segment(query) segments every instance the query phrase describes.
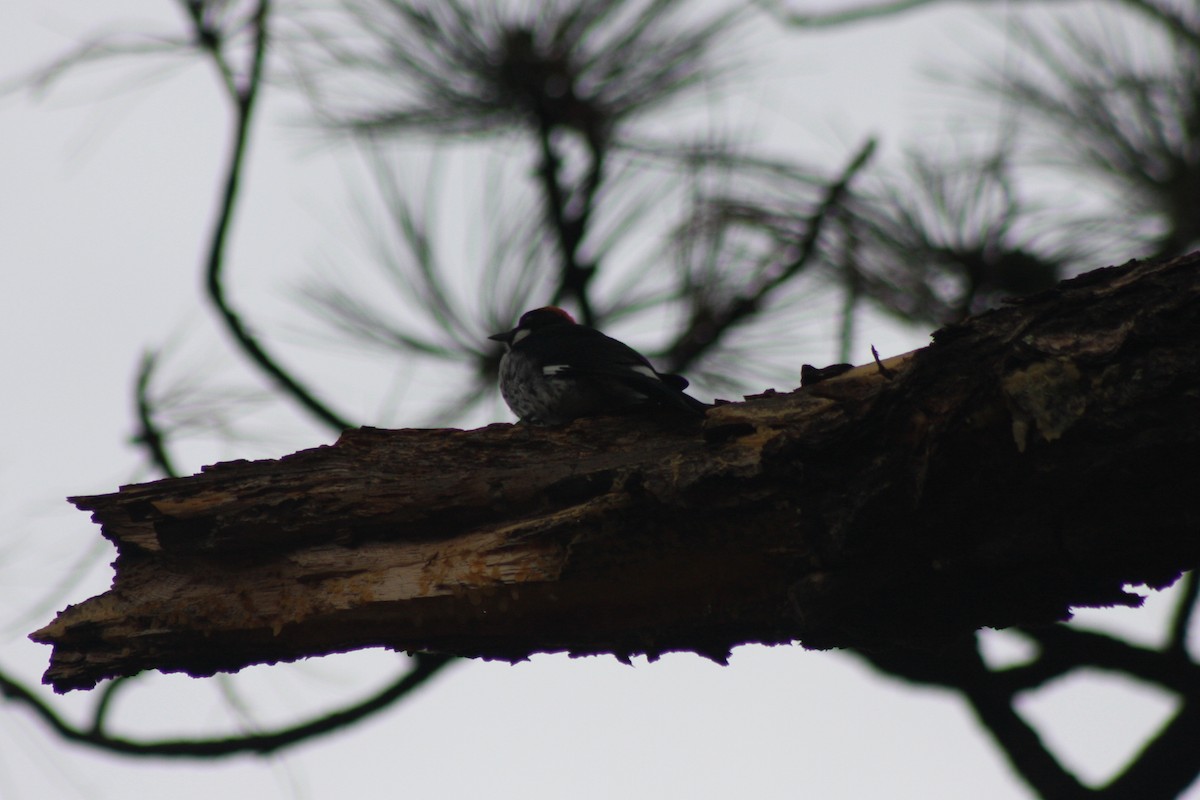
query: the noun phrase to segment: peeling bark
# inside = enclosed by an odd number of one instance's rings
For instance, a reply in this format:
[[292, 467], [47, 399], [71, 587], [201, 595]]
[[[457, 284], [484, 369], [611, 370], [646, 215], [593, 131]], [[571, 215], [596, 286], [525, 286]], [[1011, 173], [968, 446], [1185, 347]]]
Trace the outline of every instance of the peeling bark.
[[192, 477], [122, 487], [117, 493], [75, 498], [118, 549], [112, 590], [66, 610], [31, 638], [55, 646], [45, 680], [61, 692], [146, 669], [201, 674], [372, 646], [516, 661], [536, 652], [611, 653], [619, 658], [686, 649], [722, 661], [738, 643], [802, 643], [808, 647], [932, 648], [983, 627], [1046, 623], [1066, 618], [1072, 606], [1136, 602], [1124, 584], [1166, 585], [1198, 562], [1200, 510], [1200, 253], [1170, 262], [1103, 269], [938, 332], [930, 347], [785, 394], [772, 392], [710, 410], [702, 426], [682, 428], [640, 417], [595, 418], [550, 430], [498, 424], [477, 430], [350, 430], [336, 443], [273, 460], [217, 464]]

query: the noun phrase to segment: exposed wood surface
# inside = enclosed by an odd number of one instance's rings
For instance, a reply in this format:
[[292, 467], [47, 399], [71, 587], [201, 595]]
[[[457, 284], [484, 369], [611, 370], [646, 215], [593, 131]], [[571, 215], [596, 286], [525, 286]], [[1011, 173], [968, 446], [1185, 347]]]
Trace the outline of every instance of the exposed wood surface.
[[65, 610], [32, 638], [55, 646], [46, 679], [60, 692], [147, 669], [201, 674], [376, 645], [509, 660], [547, 651], [630, 655], [688, 649], [721, 660], [737, 644], [801, 642], [809, 647], [929, 647], [980, 628], [1062, 620], [1073, 606], [1129, 602], [1124, 583], [1166, 584], [1200, 557], [1200, 254], [1163, 264], [1134, 264], [1091, 272], [1055, 289], [940, 331], [928, 348], [788, 393], [772, 393], [710, 410], [702, 426], [681, 427], [638, 417], [597, 418], [550, 430], [498, 424], [477, 430], [351, 430], [336, 443], [273, 460], [217, 464], [195, 476], [124, 487], [114, 494], [75, 498], [118, 549], [112, 590]]

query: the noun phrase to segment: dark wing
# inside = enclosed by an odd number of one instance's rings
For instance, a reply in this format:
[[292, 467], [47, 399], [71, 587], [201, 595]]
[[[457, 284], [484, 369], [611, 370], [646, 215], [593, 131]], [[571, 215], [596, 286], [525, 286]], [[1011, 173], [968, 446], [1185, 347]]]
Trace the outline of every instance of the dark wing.
[[692, 412], [701, 412], [708, 406], [683, 393], [689, 382], [681, 376], [659, 373], [645, 357], [629, 346], [594, 329], [580, 325], [568, 327], [556, 327], [552, 344], [543, 340], [540, 344], [543, 360], [541, 366], [547, 377], [597, 377], [615, 380], [650, 399], [682, 407]]

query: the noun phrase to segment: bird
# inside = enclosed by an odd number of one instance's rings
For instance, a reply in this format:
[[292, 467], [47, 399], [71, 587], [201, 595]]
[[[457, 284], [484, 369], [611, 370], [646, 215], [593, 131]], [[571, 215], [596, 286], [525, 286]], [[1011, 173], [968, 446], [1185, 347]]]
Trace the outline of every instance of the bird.
[[514, 329], [487, 337], [505, 344], [499, 371], [501, 395], [522, 423], [538, 426], [561, 425], [581, 417], [600, 415], [638, 407], [656, 407], [683, 418], [700, 420], [709, 406], [683, 392], [690, 383], [682, 376], [658, 372], [645, 357], [627, 345], [591, 327], [577, 323], [569, 313], [558, 307], [548, 306], [524, 312]]

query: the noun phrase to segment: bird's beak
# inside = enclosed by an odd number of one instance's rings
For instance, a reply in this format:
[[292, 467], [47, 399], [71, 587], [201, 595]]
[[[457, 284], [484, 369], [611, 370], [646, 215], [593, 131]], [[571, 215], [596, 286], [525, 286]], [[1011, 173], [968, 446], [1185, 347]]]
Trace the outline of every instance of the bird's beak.
[[506, 344], [510, 344], [515, 333], [515, 330], [514, 330], [504, 332], [495, 334], [487, 337], [490, 340], [498, 341]]

